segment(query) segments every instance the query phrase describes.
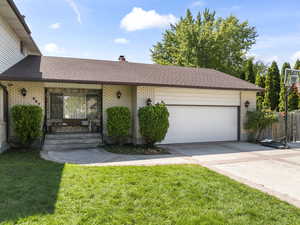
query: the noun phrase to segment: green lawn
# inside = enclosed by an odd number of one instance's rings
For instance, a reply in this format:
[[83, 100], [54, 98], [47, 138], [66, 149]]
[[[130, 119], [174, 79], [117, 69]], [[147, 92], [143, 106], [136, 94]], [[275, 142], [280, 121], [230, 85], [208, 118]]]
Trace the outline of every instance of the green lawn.
[[32, 225], [65, 224], [69, 225], [76, 224], [133, 224], [162, 225], [166, 224], [173, 225], [177, 224], [214, 225], [230, 224], [249, 225], [261, 224], [268, 225], [300, 224], [300, 210], [275, 198], [236, 182], [202, 167], [191, 165], [143, 167], [89, 167], [70, 165], [62, 165], [41, 160], [36, 153], [7, 153], [0, 156], [0, 224], [25, 224]]

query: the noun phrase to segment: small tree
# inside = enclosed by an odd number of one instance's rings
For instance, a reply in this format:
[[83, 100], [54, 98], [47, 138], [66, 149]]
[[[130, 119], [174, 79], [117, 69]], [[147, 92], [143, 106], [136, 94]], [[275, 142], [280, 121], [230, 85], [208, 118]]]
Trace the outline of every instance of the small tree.
[[143, 107], [139, 109], [139, 114], [138, 112], [139, 118], [140, 132], [148, 146], [152, 146], [157, 142], [161, 142], [165, 137], [169, 127], [169, 113], [167, 107], [163, 103], [159, 104], [148, 106]]
[[278, 121], [278, 119], [275, 113], [269, 110], [264, 110], [262, 111], [248, 111], [247, 114], [247, 120], [245, 124], [245, 129], [249, 130], [249, 131], [253, 132], [254, 136], [255, 136], [255, 140], [259, 140], [261, 136], [262, 130], [274, 123]]
[[130, 110], [126, 107], [111, 107], [106, 110], [107, 114], [107, 126], [108, 136], [113, 137], [115, 141], [119, 144], [123, 143], [125, 137], [129, 135], [129, 130], [131, 126], [131, 117]]
[[38, 106], [34, 105], [16, 105], [12, 107], [11, 112], [13, 121], [14, 131], [19, 140], [24, 147], [29, 147], [36, 138], [40, 137], [42, 133], [41, 129], [42, 115], [43, 115], [42, 108]]

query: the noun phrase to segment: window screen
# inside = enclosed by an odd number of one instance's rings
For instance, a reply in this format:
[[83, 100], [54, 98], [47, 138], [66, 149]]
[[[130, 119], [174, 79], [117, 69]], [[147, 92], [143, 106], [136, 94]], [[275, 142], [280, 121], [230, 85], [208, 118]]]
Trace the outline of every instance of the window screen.
[[50, 107], [51, 119], [63, 119], [63, 95], [59, 94], [51, 94], [50, 97]]
[[85, 119], [86, 117], [86, 96], [64, 96], [64, 118], [67, 119]]

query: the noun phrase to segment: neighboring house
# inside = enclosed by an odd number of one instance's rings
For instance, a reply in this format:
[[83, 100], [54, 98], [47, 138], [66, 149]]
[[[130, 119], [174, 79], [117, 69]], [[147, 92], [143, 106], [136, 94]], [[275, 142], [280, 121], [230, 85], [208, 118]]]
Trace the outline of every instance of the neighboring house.
[[[177, 143], [223, 141], [233, 141], [246, 140], [247, 134], [243, 127], [247, 110], [254, 110], [256, 106], [256, 93], [262, 89], [250, 83], [215, 70], [151, 64], [144, 64], [127, 62], [124, 57], [120, 57], [119, 61], [110, 61], [83, 59], [41, 56], [31, 37], [25, 44], [31, 47], [28, 56], [16, 59], [0, 76], [1, 85], [7, 90], [8, 100], [7, 106], [8, 110], [15, 104], [36, 104], [43, 108], [45, 115], [45, 128], [48, 133], [76, 132], [87, 133], [91, 132], [100, 133], [102, 138], [107, 139], [106, 124], [106, 109], [113, 106], [126, 106], [131, 110], [133, 119], [131, 135], [133, 143], [141, 143], [138, 121], [138, 109], [152, 102], [152, 104], [163, 101], [168, 107], [170, 114], [170, 128], [163, 143]], [[14, 30], [18, 30], [16, 20], [8, 30], [17, 35]], [[16, 19], [22, 24], [23, 18], [15, 14]], [[0, 0], [2, 6], [7, 0]], [[4, 40], [0, 35], [0, 43]], [[1, 136], [5, 133], [2, 128]], [[11, 128], [9, 134], [13, 136]], [[13, 6], [9, 9], [14, 12]], [[8, 5], [5, 12], [9, 10]], [[4, 12], [0, 11], [2, 17]]]
[[[13, 1], [4, 0], [0, 0], [0, 73], [1, 73], [15, 64], [24, 58], [28, 55], [41, 55], [40, 51], [31, 37], [29, 29], [25, 22], [23, 17], [18, 10], [13, 2]], [[0, 84], [0, 152], [7, 147], [6, 143], [7, 123], [7, 114], [5, 105], [7, 101], [7, 92], [6, 87]]]

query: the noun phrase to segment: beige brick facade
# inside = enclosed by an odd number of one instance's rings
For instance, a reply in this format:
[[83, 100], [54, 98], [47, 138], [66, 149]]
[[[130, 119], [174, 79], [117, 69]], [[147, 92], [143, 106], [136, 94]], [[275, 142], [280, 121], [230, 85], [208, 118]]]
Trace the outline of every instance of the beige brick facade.
[[[139, 108], [145, 106], [148, 98], [150, 98], [154, 104], [156, 102], [155, 95], [157, 88], [148, 86], [139, 86], [117, 85], [101, 85], [54, 83], [28, 82], [3, 82], [1, 83], [7, 87], [9, 93], [8, 97], [9, 105], [9, 109], [13, 106], [19, 104], [29, 104], [38, 105], [45, 109], [45, 88], [71, 88], [102, 89], [103, 96], [102, 101], [103, 109], [103, 130], [104, 138], [107, 134], [106, 127], [106, 121], [107, 117], [106, 112], [107, 108], [114, 106], [124, 106], [129, 108], [132, 113], [133, 122], [131, 134], [135, 143], [141, 143], [141, 137], [139, 133], [138, 114]], [[240, 94], [240, 135], [241, 140], [247, 140], [247, 132], [244, 128], [244, 124], [246, 119], [246, 114], [247, 110], [256, 110], [256, 92], [252, 91], [241, 91]], [[1, 116], [0, 117], [0, 144], [4, 142], [5, 132], [5, 125]], [[27, 89], [27, 94], [25, 97], [21, 95], [21, 89], [23, 88]], [[122, 94], [121, 99], [117, 98], [117, 93], [119, 90]], [[245, 108], [245, 104], [246, 100], [250, 102], [248, 109]], [[0, 99], [2, 99], [3, 92], [0, 88]], [[3, 107], [0, 108], [0, 115], [3, 115]], [[0, 100], [0, 106], [4, 103]], [[9, 135], [13, 135], [12, 130]]]
[[[107, 134], [106, 124], [107, 116], [106, 111], [109, 107], [118, 106], [123, 106], [128, 107], [131, 112], [133, 112], [133, 103], [132, 105], [133, 99], [133, 88], [132, 86], [122, 85], [103, 85], [103, 133], [105, 137]], [[117, 93], [119, 90], [122, 94], [121, 98], [117, 99]]]
[[[244, 128], [244, 125], [246, 121], [247, 117], [246, 118], [247, 111], [252, 111], [256, 110], [256, 92], [250, 91], [242, 91], [240, 94], [241, 103], [240, 108], [240, 137], [241, 141], [246, 141], [248, 140], [248, 136], [247, 132]], [[248, 101], [250, 103], [248, 108], [245, 107], [245, 102]]]

